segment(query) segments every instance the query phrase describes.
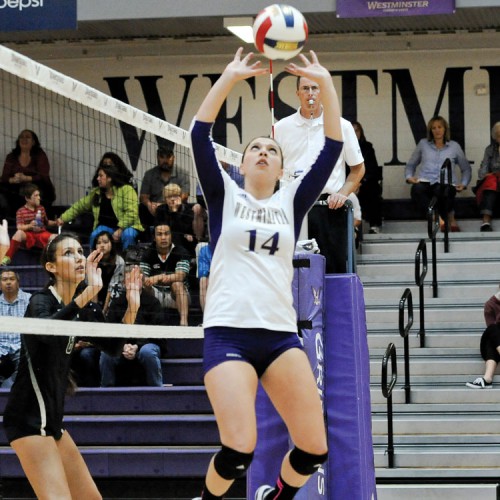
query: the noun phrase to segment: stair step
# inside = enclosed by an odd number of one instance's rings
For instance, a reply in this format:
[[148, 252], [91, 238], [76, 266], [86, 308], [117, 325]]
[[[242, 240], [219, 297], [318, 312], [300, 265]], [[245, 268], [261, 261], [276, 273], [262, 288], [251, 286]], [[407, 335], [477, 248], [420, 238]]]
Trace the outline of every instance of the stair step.
[[497, 484], [472, 484], [468, 485], [460, 484], [435, 484], [401, 485], [377, 485], [377, 500], [441, 500], [445, 499], [462, 500], [497, 500], [498, 496], [499, 488]]

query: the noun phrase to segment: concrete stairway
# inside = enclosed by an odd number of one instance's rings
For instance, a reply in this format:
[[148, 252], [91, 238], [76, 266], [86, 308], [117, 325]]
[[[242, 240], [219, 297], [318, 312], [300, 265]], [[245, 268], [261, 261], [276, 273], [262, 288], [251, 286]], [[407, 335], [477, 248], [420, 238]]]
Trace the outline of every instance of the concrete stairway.
[[[483, 313], [484, 302], [497, 290], [500, 279], [500, 232], [480, 233], [478, 221], [460, 221], [462, 232], [450, 234], [450, 253], [444, 253], [443, 235], [438, 235], [437, 256], [438, 297], [433, 299], [431, 262], [432, 254], [431, 243], [427, 243], [428, 269], [424, 287], [425, 319], [425, 348], [419, 347], [419, 292], [415, 282], [415, 256], [420, 238], [426, 238], [427, 224], [422, 221], [396, 221], [386, 223], [379, 235], [365, 235], [356, 271], [364, 285], [371, 369], [372, 421], [378, 496], [379, 500], [405, 499], [500, 499], [497, 486], [500, 469], [500, 436], [498, 429], [500, 398], [498, 390], [473, 390], [465, 387], [465, 382], [483, 374], [484, 364], [479, 352], [479, 339], [485, 327]], [[394, 468], [388, 468], [387, 445], [387, 402], [381, 393], [381, 378], [382, 358], [389, 342], [396, 345], [398, 380], [393, 392], [394, 436]], [[409, 335], [410, 355], [410, 404], [405, 404], [405, 378], [403, 341], [398, 330], [398, 305], [405, 288], [411, 288], [414, 311], [414, 323]]]

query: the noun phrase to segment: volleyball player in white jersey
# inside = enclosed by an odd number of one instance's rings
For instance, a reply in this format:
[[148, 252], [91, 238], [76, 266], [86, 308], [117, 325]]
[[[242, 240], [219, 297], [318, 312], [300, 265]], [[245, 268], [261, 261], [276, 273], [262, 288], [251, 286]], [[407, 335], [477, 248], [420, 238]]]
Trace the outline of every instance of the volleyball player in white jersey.
[[193, 154], [201, 186], [208, 205], [210, 241], [213, 257], [204, 318], [204, 359], [205, 383], [218, 425], [222, 447], [209, 464], [202, 500], [222, 498], [235, 479], [244, 475], [252, 459], [256, 441], [255, 399], [259, 378], [288, 428], [295, 447], [284, 458], [276, 487], [262, 485], [255, 498], [285, 500], [293, 497], [298, 490], [327, 458], [327, 443], [321, 404], [310, 365], [298, 339], [291, 287], [293, 275], [292, 259], [302, 220], [321, 192], [342, 149], [338, 100], [329, 71], [319, 64], [317, 56], [311, 51], [309, 60], [301, 54], [302, 66], [291, 63], [285, 69], [292, 74], [306, 76], [321, 84], [325, 111], [325, 146], [312, 166], [285, 188], [274, 193], [275, 186], [283, 171], [282, 155], [279, 145], [269, 137], [257, 137], [246, 147], [240, 169], [245, 178], [244, 189], [239, 188], [230, 178], [215, 157], [210, 131], [223, 103], [237, 81], [268, 73], [259, 62], [253, 62], [251, 53], [243, 57], [241, 47], [207, 95], [196, 116], [191, 131]]

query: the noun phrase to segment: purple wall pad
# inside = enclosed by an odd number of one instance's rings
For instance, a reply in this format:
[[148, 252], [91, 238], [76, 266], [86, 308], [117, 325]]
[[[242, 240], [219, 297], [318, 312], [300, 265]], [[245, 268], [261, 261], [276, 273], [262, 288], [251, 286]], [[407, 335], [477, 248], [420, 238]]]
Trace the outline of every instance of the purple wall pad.
[[369, 356], [367, 339], [365, 309], [362, 284], [356, 274], [326, 275], [325, 340], [325, 391], [327, 425], [330, 454], [327, 469], [329, 498], [333, 500], [352, 498], [359, 500], [377, 500], [372, 438], [369, 369]]
[[[303, 326], [302, 331], [305, 350], [310, 360], [320, 393], [324, 395], [330, 457], [323, 470], [314, 475], [295, 497], [299, 500], [313, 500], [317, 499], [342, 500], [349, 498], [360, 500], [373, 500], [377, 498], [372, 444], [369, 375], [369, 359], [363, 291], [361, 283], [356, 275], [350, 274], [324, 276], [324, 261], [320, 256], [300, 255], [295, 257], [310, 259], [310, 267], [297, 267], [293, 284], [294, 302]], [[282, 458], [291, 445], [288, 441], [286, 428], [263, 391], [260, 387], [257, 399], [258, 441], [254, 460], [247, 476], [247, 498], [253, 499], [255, 490], [262, 484], [274, 484]]]
[[[294, 279], [292, 286], [295, 307], [301, 327], [301, 332], [304, 342], [304, 348], [309, 358], [321, 395], [324, 391], [323, 354], [322, 344], [324, 289], [324, 278], [325, 260], [321, 255], [301, 254], [296, 254], [294, 260], [295, 268]], [[258, 428], [258, 439], [253, 462], [247, 474], [247, 498], [253, 499], [257, 488], [263, 484], [274, 485], [280, 470], [282, 459], [291, 446], [286, 428], [280, 417], [272, 405], [264, 390], [259, 386], [256, 405]], [[313, 496], [313, 492], [324, 487], [324, 472], [323, 468], [318, 474], [319, 478], [312, 478], [305, 489], [306, 499], [325, 498], [324, 494]]]

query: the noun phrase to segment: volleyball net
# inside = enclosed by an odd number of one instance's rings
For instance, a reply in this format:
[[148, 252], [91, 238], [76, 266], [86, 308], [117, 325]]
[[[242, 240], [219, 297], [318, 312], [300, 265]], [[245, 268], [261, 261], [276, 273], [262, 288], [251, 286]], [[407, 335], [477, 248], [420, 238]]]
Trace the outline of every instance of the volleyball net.
[[[133, 176], [132, 182], [139, 193], [145, 172], [157, 165], [157, 151], [161, 148], [173, 150], [175, 157], [175, 168], [187, 174], [190, 182], [188, 202], [195, 203], [197, 182], [190, 147], [189, 132], [149, 113], [134, 107], [84, 83], [29, 58], [4, 46], [0, 46], [0, 158], [4, 159], [12, 152], [21, 131], [27, 129], [36, 133], [50, 163], [50, 177], [55, 189], [56, 197], [52, 212], [54, 218], [89, 192], [100, 161], [105, 152], [113, 152], [121, 158]], [[21, 286], [31, 291], [41, 288], [46, 282], [46, 275], [33, 269], [24, 269]], [[219, 159], [238, 166], [242, 155], [217, 144], [216, 153]], [[10, 222], [11, 238], [14, 230], [12, 216]], [[80, 225], [74, 224], [72, 230], [79, 229]], [[196, 269], [192, 269], [190, 274], [195, 275]], [[85, 239], [89, 234], [81, 234]]]
[[[176, 165], [190, 175], [192, 201], [195, 195], [196, 181], [189, 146], [189, 135], [187, 131], [117, 99], [8, 48], [0, 45], [0, 157], [4, 158], [13, 148], [20, 131], [24, 129], [33, 130], [38, 136], [51, 165], [51, 177], [55, 186], [58, 205], [69, 205], [82, 196], [88, 189], [100, 159], [105, 152], [111, 151], [119, 155], [131, 171], [139, 186], [145, 171], [156, 165], [156, 154], [159, 147], [172, 147], [176, 157]], [[231, 164], [239, 164], [241, 154], [217, 145], [217, 157]]]

